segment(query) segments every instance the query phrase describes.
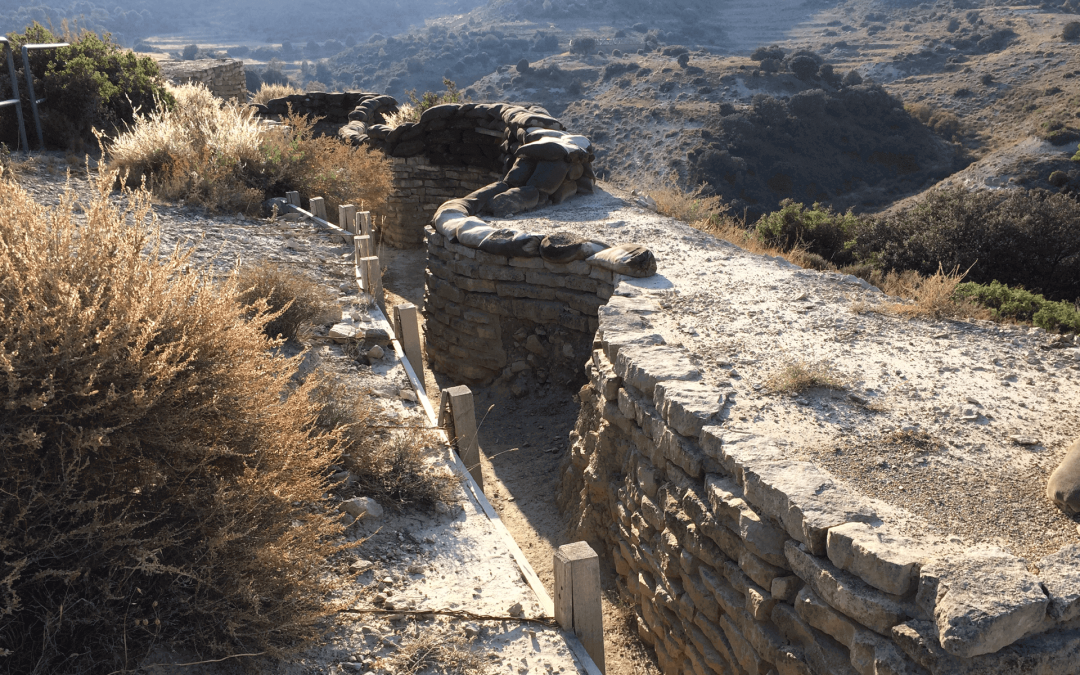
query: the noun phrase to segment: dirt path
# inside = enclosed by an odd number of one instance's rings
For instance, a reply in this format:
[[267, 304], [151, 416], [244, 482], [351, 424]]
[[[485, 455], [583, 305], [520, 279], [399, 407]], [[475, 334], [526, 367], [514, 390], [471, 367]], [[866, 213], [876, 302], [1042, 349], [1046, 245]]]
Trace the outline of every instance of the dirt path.
[[[572, 391], [556, 388], [543, 388], [519, 400], [496, 387], [474, 388], [486, 494], [549, 592], [553, 589], [553, 555], [558, 546], [568, 543], [565, 516], [559, 512], [555, 502], [559, 487], [559, 464], [568, 446], [568, 437], [574, 425], [579, 407]], [[610, 556], [601, 554], [602, 568], [606, 666], [608, 675], [651, 675], [659, 672], [652, 657], [638, 638], [629, 605], [620, 599], [615, 586], [615, 569], [602, 561]], [[405, 301], [422, 307], [426, 250], [399, 251], [385, 247], [382, 256], [385, 267], [384, 279], [388, 308]], [[441, 374], [433, 374], [428, 367], [426, 376], [428, 395], [437, 401], [440, 388], [455, 384]]]

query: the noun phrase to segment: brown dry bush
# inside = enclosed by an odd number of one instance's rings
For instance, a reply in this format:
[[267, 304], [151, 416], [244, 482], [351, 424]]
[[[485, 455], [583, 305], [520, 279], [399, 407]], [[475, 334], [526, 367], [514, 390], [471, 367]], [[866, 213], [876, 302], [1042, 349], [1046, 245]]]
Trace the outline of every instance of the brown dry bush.
[[936, 320], [946, 318], [964, 318], [987, 319], [992, 315], [988, 309], [958, 295], [955, 291], [967, 274], [956, 269], [947, 272], [939, 266], [938, 272], [929, 276], [924, 276], [913, 270], [886, 272], [865, 265], [845, 268], [840, 271], [860, 277], [882, 290], [885, 294], [905, 299], [910, 302], [886, 303], [868, 308], [910, 318], [928, 318]]
[[304, 273], [266, 260], [247, 264], [241, 267], [237, 284], [241, 290], [240, 299], [245, 305], [251, 305], [263, 299], [275, 317], [265, 323], [264, 332], [270, 338], [294, 339], [302, 326], [313, 324], [330, 317], [330, 313], [336, 308], [334, 301], [335, 296]]
[[169, 201], [185, 200], [212, 210], [240, 211], [252, 215], [259, 213], [263, 200], [295, 190], [307, 197], [323, 196], [330, 213], [339, 205], [351, 203], [373, 212], [383, 210], [391, 184], [389, 162], [383, 155], [365, 148], [354, 148], [333, 137], [313, 135], [316, 121], [297, 114], [286, 117], [284, 127], [265, 127], [248, 107], [215, 98], [203, 85], [182, 85], [173, 90], [177, 108], [137, 115], [133, 125], [105, 146], [110, 170], [123, 173], [132, 187], [144, 180], [156, 196]]
[[322, 496], [340, 434], [314, 428], [319, 406], [309, 398], [317, 378], [283, 398], [298, 360], [274, 357], [262, 332], [266, 314], [246, 321], [235, 276], [215, 285], [208, 270], [191, 270], [186, 252], [163, 253], [146, 219], [150, 195], [129, 192], [125, 211], [106, 197], [116, 176], [103, 175], [79, 225], [73, 217], [71, 192], [55, 208], [45, 209], [13, 182], [0, 182], [0, 387], [5, 390], [0, 426], [0, 673], [131, 673], [154, 645], [186, 647], [205, 657], [241, 652], [288, 653], [320, 634], [322, 623], [340, 604], [330, 598], [338, 589], [325, 567], [342, 527]]
[[803, 359], [796, 359], [787, 362], [778, 370], [770, 375], [766, 382], [767, 389], [774, 392], [793, 395], [812, 388], [845, 389], [844, 383], [828, 364], [821, 362], [814, 362]]
[[289, 84], [273, 84], [263, 83], [257, 92], [252, 95], [251, 103], [264, 105], [271, 100], [279, 98], [283, 98], [290, 95], [300, 94], [304, 93], [301, 89]]

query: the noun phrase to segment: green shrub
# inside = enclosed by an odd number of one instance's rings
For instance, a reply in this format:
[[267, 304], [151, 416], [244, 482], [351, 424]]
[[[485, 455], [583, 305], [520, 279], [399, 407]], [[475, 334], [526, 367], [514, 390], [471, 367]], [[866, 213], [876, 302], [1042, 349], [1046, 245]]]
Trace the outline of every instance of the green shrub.
[[995, 318], [1008, 319], [1025, 322], [1030, 322], [1049, 331], [1059, 330], [1063, 331], [1080, 332], [1080, 310], [1074, 303], [1048, 300], [1041, 294], [1035, 294], [1021, 288], [1012, 288], [997, 281], [993, 281], [988, 284], [969, 282], [958, 284], [955, 293], [956, 297], [971, 300], [991, 309]]
[[811, 208], [786, 198], [781, 204], [780, 210], [765, 215], [756, 223], [756, 235], [765, 244], [786, 251], [803, 246], [809, 253], [818, 255], [837, 266], [853, 263], [852, 243], [863, 218], [854, 214], [849, 210], [846, 214], [835, 213], [831, 208], [815, 203]]
[[414, 108], [417, 122], [424, 111], [437, 105], [452, 103], [458, 103], [463, 100], [463, 96], [458, 90], [455, 82], [447, 78], [443, 78], [443, 84], [446, 89], [443, 93], [426, 92], [418, 98], [415, 90], [410, 90], [408, 94], [410, 101], [410, 105]]
[[1010, 286], [1028, 288], [1051, 299], [1072, 301], [1080, 296], [1080, 205], [1065, 195], [1042, 190], [970, 191], [958, 188], [933, 192], [920, 205], [882, 219], [871, 219], [859, 226], [854, 249], [856, 259], [875, 263], [879, 268], [889, 271], [915, 270], [924, 275], [933, 275], [939, 268], [968, 270], [967, 280], [985, 284], [995, 280]]
[[[159, 104], [170, 107], [175, 103], [164, 85], [158, 65], [149, 57], [140, 58], [115, 44], [107, 33], [102, 36], [89, 32], [73, 35], [58, 36], [34, 22], [23, 34], [8, 34], [16, 50], [26, 43], [71, 42], [69, 47], [31, 52], [31, 70], [34, 74], [36, 94], [45, 96], [45, 102], [39, 107], [46, 144], [55, 147], [79, 147], [83, 141], [93, 141], [93, 128], [110, 135], [133, 122], [136, 110], [146, 112], [156, 109]], [[21, 82], [25, 75], [20, 71], [18, 75]]]

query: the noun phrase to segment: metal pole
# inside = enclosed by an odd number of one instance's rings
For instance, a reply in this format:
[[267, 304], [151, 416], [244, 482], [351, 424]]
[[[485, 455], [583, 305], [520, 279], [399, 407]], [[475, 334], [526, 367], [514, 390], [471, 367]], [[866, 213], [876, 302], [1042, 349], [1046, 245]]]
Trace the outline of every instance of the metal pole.
[[[50, 44], [28, 44], [22, 46], [22, 54], [30, 99], [31, 109], [39, 142], [39, 149], [44, 151], [45, 147], [43, 136], [37, 105], [39, 101], [36, 97], [33, 84], [33, 75], [30, 66], [28, 55], [30, 49], [43, 49], [64, 47], [69, 46], [69, 43], [52, 43]], [[46, 100], [43, 97], [41, 101]]]
[[5, 52], [9, 75], [13, 91], [13, 99], [19, 127], [19, 135], [22, 152], [29, 152], [29, 148], [18, 85], [13, 55], [13, 49], [6, 38], [0, 36], [0, 43]]

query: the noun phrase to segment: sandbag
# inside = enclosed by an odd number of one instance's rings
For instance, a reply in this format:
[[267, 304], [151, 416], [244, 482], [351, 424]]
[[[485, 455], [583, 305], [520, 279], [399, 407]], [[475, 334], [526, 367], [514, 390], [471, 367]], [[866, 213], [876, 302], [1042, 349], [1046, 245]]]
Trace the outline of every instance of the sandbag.
[[530, 210], [536, 207], [541, 193], [535, 187], [526, 186], [518, 188], [512, 188], [496, 196], [491, 200], [490, 208], [495, 217], [505, 217]]
[[568, 149], [560, 142], [556, 139], [546, 138], [534, 142], [521, 145], [515, 153], [517, 157], [528, 157], [540, 161], [565, 161], [568, 156]]
[[471, 193], [462, 199], [468, 203], [470, 208], [470, 215], [475, 215], [485, 209], [489, 204], [492, 198], [508, 190], [511, 187], [506, 182], [500, 181], [488, 185]]
[[577, 193], [578, 188], [576, 181], [570, 180], [566, 180], [550, 195], [551, 203], [554, 204], [560, 204], [567, 198]]
[[513, 166], [506, 174], [504, 178], [504, 182], [513, 187], [521, 187], [526, 185], [536, 167], [537, 162], [531, 158], [520, 157], [513, 161]]
[[463, 220], [469, 217], [469, 214], [459, 211], [451, 209], [447, 209], [438, 211], [433, 219], [433, 226], [438, 233], [448, 238], [455, 236], [457, 224], [454, 222]]
[[575, 145], [583, 150], [588, 151], [591, 147], [591, 143], [587, 137], [562, 131], [553, 130], [536, 127], [532, 127], [525, 131], [524, 136], [524, 142], [529, 143], [544, 138], [551, 138], [558, 139], [563, 142]]
[[582, 249], [585, 253], [585, 258], [586, 258], [612, 247], [608, 244], [598, 240], [590, 240], [582, 243]]
[[584, 240], [573, 234], [564, 232], [557, 232], [545, 236], [540, 247], [540, 255], [547, 261], [555, 263], [566, 263], [586, 258], [585, 251], [582, 247]]
[[422, 125], [434, 120], [447, 118], [455, 115], [460, 107], [456, 104], [448, 103], [430, 107], [422, 113], [419, 121]]
[[451, 222], [450, 229], [454, 229], [454, 236], [459, 243], [470, 248], [476, 248], [485, 237], [496, 229], [490, 226], [484, 221], [475, 217], [467, 217], [467, 218]]
[[639, 244], [624, 244], [604, 250], [589, 257], [585, 260], [590, 264], [621, 274], [634, 277], [648, 277], [656, 273], [657, 265], [655, 257], [650, 250]]
[[480, 243], [479, 249], [490, 254], [511, 257], [538, 257], [542, 237], [525, 232], [509, 229], [497, 229]]
[[570, 165], [564, 161], [539, 161], [532, 175], [526, 184], [535, 187], [543, 193], [550, 195], [558, 190], [566, 178]]
[[580, 163], [574, 163], [570, 165], [565, 180], [576, 181], [584, 175], [584, 166]]

